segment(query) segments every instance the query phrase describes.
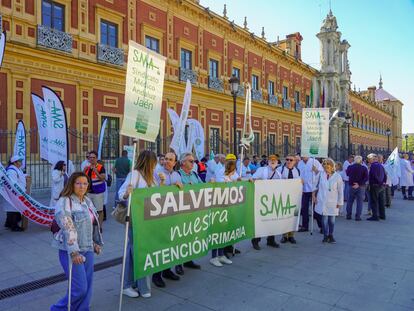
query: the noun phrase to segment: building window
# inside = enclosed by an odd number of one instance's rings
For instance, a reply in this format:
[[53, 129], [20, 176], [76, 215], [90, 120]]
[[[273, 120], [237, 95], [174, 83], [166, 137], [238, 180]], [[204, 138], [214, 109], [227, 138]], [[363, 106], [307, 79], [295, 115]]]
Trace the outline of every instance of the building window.
[[240, 81], [240, 69], [235, 67], [233, 67], [232, 71], [232, 75], [236, 76]]
[[295, 144], [296, 142], [296, 153], [300, 153], [301, 151], [301, 137], [296, 137]]
[[209, 61], [209, 73], [210, 77], [214, 78], [218, 78], [219, 76], [219, 62], [217, 60], [211, 59]]
[[260, 145], [261, 147], [260, 140], [260, 133], [255, 132], [254, 134], [253, 149], [254, 154], [260, 155], [261, 154], [261, 150]]
[[288, 88], [287, 86], [283, 86], [283, 99], [286, 100], [288, 99]]
[[186, 69], [192, 70], [192, 52], [188, 50], [184, 49], [181, 49], [181, 68]]
[[300, 103], [300, 92], [299, 91], [295, 91], [295, 103]]
[[147, 48], [157, 53], [160, 53], [160, 50], [159, 39], [154, 38], [150, 36], [145, 36], [145, 44]]
[[104, 136], [103, 140], [102, 151], [102, 159], [114, 159], [119, 157], [119, 148], [120, 144], [119, 133], [119, 126], [120, 120], [116, 117], [109, 117], [101, 116], [101, 123], [107, 118], [107, 125]]
[[259, 90], [259, 77], [256, 75], [252, 75], [252, 89], [255, 90]]
[[42, 25], [61, 31], [64, 31], [64, 13], [65, 7], [62, 5], [50, 0], [43, 0], [42, 3]]
[[271, 95], [275, 95], [274, 88], [274, 82], [272, 81], [268, 81], [268, 94]]
[[308, 95], [306, 95], [306, 107], [309, 108], [310, 108], [310, 96]]
[[268, 141], [269, 141], [269, 145], [268, 150], [269, 154], [275, 154], [276, 152], [276, 134], [269, 134]]
[[289, 153], [289, 137], [286, 135], [284, 135], [283, 138], [283, 152], [285, 158]]
[[117, 47], [118, 45], [118, 27], [117, 25], [104, 20], [101, 20], [101, 44], [106, 45], [112, 47]]
[[210, 143], [210, 151], [213, 151], [214, 154], [216, 154], [220, 153], [219, 142], [220, 129], [218, 128], [210, 127], [210, 137], [209, 135]]

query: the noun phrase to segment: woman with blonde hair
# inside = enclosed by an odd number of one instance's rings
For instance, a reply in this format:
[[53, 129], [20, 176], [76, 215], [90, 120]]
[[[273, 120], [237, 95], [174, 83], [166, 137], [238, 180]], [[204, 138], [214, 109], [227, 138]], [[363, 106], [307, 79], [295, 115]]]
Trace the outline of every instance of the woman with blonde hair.
[[313, 194], [316, 206], [315, 211], [322, 216], [323, 233], [324, 235], [323, 243], [336, 243], [336, 242], [333, 236], [335, 219], [339, 212], [340, 207], [344, 204], [344, 183], [339, 173], [335, 171], [335, 163], [332, 159], [328, 158], [323, 160], [322, 165], [324, 169], [320, 174], [316, 189], [317, 189]]
[[[155, 175], [155, 170], [157, 163], [157, 158], [154, 152], [146, 150], [143, 150], [139, 155], [133, 171], [127, 175], [126, 180], [120, 188], [118, 193], [120, 200], [127, 200], [133, 189], [140, 188], [147, 188], [160, 185], [159, 184]], [[136, 298], [140, 295], [144, 298], [148, 298], [151, 297], [151, 291], [149, 277], [141, 278], [134, 282], [133, 263], [133, 235], [132, 226], [130, 226], [129, 230], [125, 270], [125, 277], [123, 287], [123, 294], [129, 297]], [[131, 212], [143, 207], [131, 205]]]

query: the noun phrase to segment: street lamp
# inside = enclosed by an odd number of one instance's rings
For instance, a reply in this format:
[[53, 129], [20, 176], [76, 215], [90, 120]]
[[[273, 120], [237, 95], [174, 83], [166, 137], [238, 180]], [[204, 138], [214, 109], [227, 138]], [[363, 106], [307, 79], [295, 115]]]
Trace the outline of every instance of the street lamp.
[[351, 149], [350, 132], [350, 125], [352, 120], [352, 116], [349, 113], [345, 116], [345, 120], [347, 124], [348, 136], [348, 158], [351, 154]]
[[408, 134], [405, 135], [406, 150], [404, 151], [408, 152]]
[[390, 139], [391, 131], [388, 127], [386, 130], [386, 134], [388, 139], [388, 154], [390, 151]]
[[231, 93], [233, 97], [233, 148], [233, 152], [237, 157], [237, 147], [238, 141], [237, 143], [236, 122], [237, 122], [236, 117], [236, 106], [237, 96], [239, 89], [240, 80], [237, 76], [233, 74], [229, 81]]

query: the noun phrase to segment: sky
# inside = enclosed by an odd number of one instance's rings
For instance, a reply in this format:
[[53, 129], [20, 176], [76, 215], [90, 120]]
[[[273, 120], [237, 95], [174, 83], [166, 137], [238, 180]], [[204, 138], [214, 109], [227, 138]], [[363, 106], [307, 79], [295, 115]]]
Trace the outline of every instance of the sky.
[[265, 30], [265, 36], [268, 41], [276, 41], [278, 35], [281, 40], [289, 33], [300, 32], [303, 38], [302, 45], [302, 60], [315, 68], [319, 69], [319, 41], [315, 35], [319, 32], [323, 20], [331, 8], [337, 19], [338, 29], [342, 34], [342, 39], [346, 39], [351, 45], [348, 55], [350, 65], [352, 88], [356, 85], [356, 89], [364, 90], [373, 85], [378, 86], [380, 73], [382, 76], [384, 89], [403, 102], [403, 133], [414, 133], [414, 0], [282, 0], [200, 0], [200, 4], [221, 15], [225, 3], [227, 7], [227, 16], [237, 24], [242, 26], [246, 15], [249, 30], [260, 36], [263, 26]]

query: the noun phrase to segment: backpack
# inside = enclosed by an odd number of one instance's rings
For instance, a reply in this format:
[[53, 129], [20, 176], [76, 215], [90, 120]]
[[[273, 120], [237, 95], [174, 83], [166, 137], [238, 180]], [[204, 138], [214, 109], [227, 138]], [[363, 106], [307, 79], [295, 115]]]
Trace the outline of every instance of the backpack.
[[109, 174], [108, 173], [106, 181], [107, 187], [111, 187], [113, 180], [112, 176]]

